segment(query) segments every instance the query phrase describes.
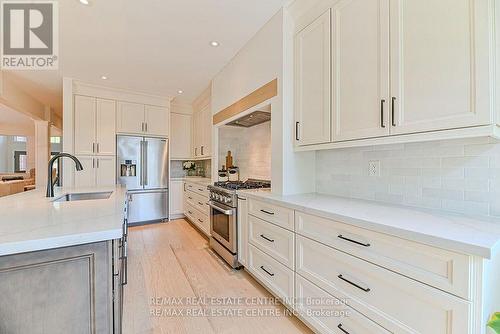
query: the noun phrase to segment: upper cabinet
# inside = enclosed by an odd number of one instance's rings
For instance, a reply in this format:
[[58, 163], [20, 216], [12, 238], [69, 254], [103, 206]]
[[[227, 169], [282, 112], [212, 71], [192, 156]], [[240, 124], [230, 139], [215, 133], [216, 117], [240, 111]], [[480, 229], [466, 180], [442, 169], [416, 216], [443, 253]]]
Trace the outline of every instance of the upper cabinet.
[[394, 125], [391, 130], [393, 134], [399, 134], [482, 125], [492, 122], [490, 115], [490, 68], [489, 64], [491, 52], [490, 37], [489, 0], [459, 0], [419, 1], [398, 0], [391, 2], [391, 53], [392, 97], [394, 97]]
[[329, 10], [320, 17], [297, 34], [295, 41], [296, 76], [295, 77], [296, 137], [298, 145], [305, 145], [331, 142], [331, 71], [331, 14]]
[[351, 0], [338, 2], [332, 9], [333, 22], [332, 29], [332, 47], [334, 51], [332, 56], [333, 72], [332, 81], [333, 140], [336, 141], [383, 136], [389, 134], [389, 112], [388, 108], [389, 88], [389, 0]]
[[115, 128], [116, 104], [114, 101], [85, 96], [80, 96], [76, 95], [74, 99], [75, 120], [75, 129], [74, 133], [75, 143], [75, 153], [81, 155], [111, 155], [115, 154]]
[[211, 110], [209, 104], [202, 109], [193, 113], [193, 154], [194, 158], [207, 158], [211, 157], [212, 129], [212, 115]]
[[171, 113], [171, 128], [170, 145], [171, 159], [191, 159], [192, 139], [192, 115], [185, 114]]
[[[391, 138], [390, 142], [435, 138], [460, 137], [466, 130], [468, 135], [496, 135], [497, 116], [492, 102], [494, 45], [491, 37], [494, 31], [490, 0], [443, 0], [437, 1], [401, 0], [339, 0], [318, 17], [304, 24], [305, 16], [299, 19], [299, 28], [295, 36], [295, 82], [296, 144], [299, 149], [332, 148], [384, 142], [384, 138]], [[399, 136], [419, 133], [423, 135]]]
[[160, 136], [168, 136], [169, 122], [169, 113], [167, 108], [128, 102], [118, 102], [117, 119], [117, 132], [121, 133]]

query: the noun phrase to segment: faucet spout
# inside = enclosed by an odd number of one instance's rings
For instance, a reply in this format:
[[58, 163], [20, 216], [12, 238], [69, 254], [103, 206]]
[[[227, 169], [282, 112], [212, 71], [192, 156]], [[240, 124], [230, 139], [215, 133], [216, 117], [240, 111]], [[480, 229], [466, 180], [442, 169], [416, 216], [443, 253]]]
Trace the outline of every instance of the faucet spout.
[[46, 197], [54, 197], [54, 185], [52, 175], [53, 164], [60, 158], [66, 157], [72, 159], [75, 163], [77, 172], [78, 171], [82, 171], [83, 167], [80, 161], [74, 156], [70, 154], [66, 153], [59, 153], [50, 159], [48, 165], [48, 173]]

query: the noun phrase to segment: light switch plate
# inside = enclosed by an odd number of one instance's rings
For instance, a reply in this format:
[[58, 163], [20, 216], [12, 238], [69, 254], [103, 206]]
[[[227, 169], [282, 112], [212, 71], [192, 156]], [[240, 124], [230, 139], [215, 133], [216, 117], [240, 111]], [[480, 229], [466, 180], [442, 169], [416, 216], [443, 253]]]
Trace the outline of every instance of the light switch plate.
[[368, 165], [369, 171], [369, 176], [379, 177], [380, 175], [380, 161], [378, 160], [372, 160], [374, 161], [369, 161]]

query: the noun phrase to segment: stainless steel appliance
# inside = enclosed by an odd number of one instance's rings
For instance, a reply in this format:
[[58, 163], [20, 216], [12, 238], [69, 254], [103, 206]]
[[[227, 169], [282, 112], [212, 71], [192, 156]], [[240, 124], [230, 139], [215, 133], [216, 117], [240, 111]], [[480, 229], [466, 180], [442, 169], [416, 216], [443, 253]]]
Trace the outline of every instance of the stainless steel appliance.
[[266, 181], [249, 179], [245, 182], [235, 181], [221, 182], [217, 182], [212, 186], [208, 186], [210, 193], [210, 199], [209, 203], [210, 209], [210, 225], [211, 229], [210, 246], [215, 251], [233, 268], [238, 268], [239, 264], [237, 260], [237, 230], [238, 226], [237, 215], [237, 191], [245, 189], [268, 188], [271, 186], [270, 181]]
[[128, 224], [141, 224], [155, 222], [160, 222], [168, 219], [168, 140], [164, 138], [156, 138], [125, 136], [117, 136], [117, 183], [125, 185], [128, 190]]

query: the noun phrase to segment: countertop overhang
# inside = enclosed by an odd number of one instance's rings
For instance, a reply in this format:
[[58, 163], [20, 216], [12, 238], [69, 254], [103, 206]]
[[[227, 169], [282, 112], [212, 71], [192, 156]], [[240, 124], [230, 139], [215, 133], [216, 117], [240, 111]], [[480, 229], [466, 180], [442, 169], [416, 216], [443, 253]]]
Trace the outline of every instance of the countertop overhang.
[[[126, 188], [119, 186], [111, 186], [109, 187], [75, 188], [56, 188], [54, 198], [45, 198], [45, 190], [34, 190], [0, 198], [0, 256], [78, 245], [122, 238], [122, 228], [125, 215]], [[109, 191], [113, 192], [109, 198], [105, 199], [76, 201], [72, 202], [52, 202], [55, 198], [68, 193], [102, 192]]]

